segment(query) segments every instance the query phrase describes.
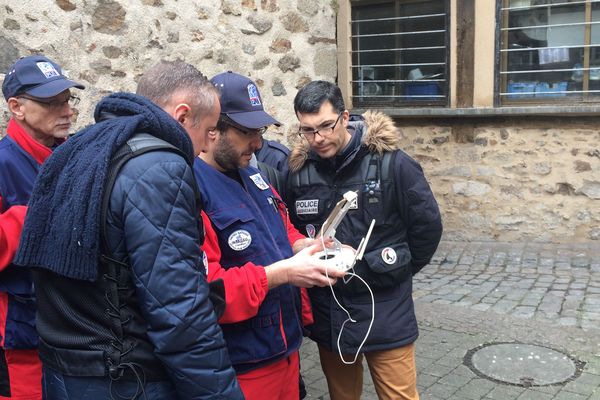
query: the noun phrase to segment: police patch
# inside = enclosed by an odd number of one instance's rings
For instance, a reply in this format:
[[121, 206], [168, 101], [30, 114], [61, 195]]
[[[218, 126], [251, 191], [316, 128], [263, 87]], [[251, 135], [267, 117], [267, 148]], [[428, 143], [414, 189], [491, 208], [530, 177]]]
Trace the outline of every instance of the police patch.
[[397, 259], [397, 255], [394, 249], [390, 247], [387, 247], [382, 250], [381, 256], [384, 262], [389, 265], [395, 264]]
[[258, 174], [251, 175], [250, 178], [260, 190], [265, 190], [269, 188], [268, 184], [265, 182], [260, 173], [256, 173]]
[[318, 214], [319, 199], [309, 199], [305, 200], [297, 200], [295, 204], [296, 212], [297, 215]]
[[237, 251], [241, 251], [247, 248], [252, 243], [252, 238], [249, 232], [245, 230], [237, 230], [230, 235], [228, 239], [228, 243], [231, 249]]
[[37, 66], [44, 75], [45, 77], [49, 79], [49, 78], [56, 77], [60, 75], [59, 73], [50, 62], [39, 62], [35, 64], [37, 65]]

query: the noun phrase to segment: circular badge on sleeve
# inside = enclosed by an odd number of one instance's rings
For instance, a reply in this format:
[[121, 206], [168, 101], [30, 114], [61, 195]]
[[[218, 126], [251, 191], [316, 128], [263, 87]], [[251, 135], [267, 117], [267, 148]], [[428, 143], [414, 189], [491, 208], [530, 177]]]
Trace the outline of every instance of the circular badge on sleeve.
[[228, 239], [228, 243], [231, 249], [237, 251], [241, 251], [247, 248], [252, 243], [252, 238], [249, 232], [245, 230], [237, 230], [230, 235]]
[[382, 258], [385, 263], [389, 265], [396, 263], [397, 259], [397, 255], [394, 249], [390, 247], [387, 247], [382, 250], [381, 255]]

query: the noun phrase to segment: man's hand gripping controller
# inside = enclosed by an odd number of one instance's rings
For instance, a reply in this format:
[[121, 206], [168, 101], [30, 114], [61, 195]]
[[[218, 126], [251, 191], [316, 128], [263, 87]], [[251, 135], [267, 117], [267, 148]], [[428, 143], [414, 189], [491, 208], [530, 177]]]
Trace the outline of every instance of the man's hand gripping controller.
[[346, 271], [352, 269], [358, 260], [361, 260], [368, 241], [374, 226], [376, 220], [373, 220], [368, 231], [367, 236], [362, 239], [356, 251], [351, 247], [343, 245], [335, 238], [336, 230], [342, 220], [354, 202], [357, 202], [357, 193], [353, 191], [348, 191], [343, 196], [324, 223], [317, 237], [321, 237], [324, 239], [331, 239], [334, 247], [318, 252], [313, 255], [326, 263], [328, 269], [334, 268]]

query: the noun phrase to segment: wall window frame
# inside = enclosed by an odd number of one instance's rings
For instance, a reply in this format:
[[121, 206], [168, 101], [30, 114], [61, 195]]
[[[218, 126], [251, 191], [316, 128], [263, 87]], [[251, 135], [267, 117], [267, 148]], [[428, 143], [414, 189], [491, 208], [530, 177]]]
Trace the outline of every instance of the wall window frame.
[[495, 103], [500, 106], [552, 105], [576, 105], [600, 103], [600, 0], [497, 0], [497, 44], [498, 48]]
[[[348, 96], [353, 106], [359, 108], [379, 107], [388, 108], [450, 107], [450, 18], [451, 0], [349, 0], [349, 47], [350, 55], [346, 60], [342, 57], [339, 62], [349, 62], [349, 74]], [[433, 2], [438, 9], [442, 8], [444, 12], [433, 12], [429, 14], [399, 15], [400, 11], [427, 7]], [[368, 18], [369, 10], [378, 7], [383, 11], [386, 6], [392, 7], [395, 14]], [[363, 29], [368, 33], [361, 34], [361, 27], [369, 24], [379, 24], [388, 28], [393, 23], [395, 31], [374, 32], [374, 27]], [[392, 62], [383, 63], [375, 58], [361, 58], [361, 54], [386, 54]], [[435, 26], [427, 32], [420, 27], [426, 24], [427, 19], [443, 26], [443, 33]], [[427, 35], [437, 35], [430, 46], [422, 46], [421, 43], [428, 40]], [[415, 40], [418, 45], [408, 46], [410, 36], [421, 35], [421, 39]], [[384, 44], [379, 48], [373, 46], [373, 41], [379, 41]], [[419, 52], [430, 51], [428, 56], [418, 56]], [[382, 77], [376, 74], [385, 70], [387, 74]], [[410, 26], [421, 28], [411, 31]], [[431, 61], [431, 57], [438, 57], [439, 60]], [[432, 46], [436, 49], [425, 49]], [[389, 44], [393, 39], [394, 45]]]

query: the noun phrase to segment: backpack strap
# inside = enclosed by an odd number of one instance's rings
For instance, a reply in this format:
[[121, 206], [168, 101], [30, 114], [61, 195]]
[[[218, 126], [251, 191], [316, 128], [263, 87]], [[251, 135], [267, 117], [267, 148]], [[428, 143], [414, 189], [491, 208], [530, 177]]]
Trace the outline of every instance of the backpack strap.
[[104, 278], [107, 283], [106, 301], [109, 307], [110, 326], [113, 336], [112, 347], [108, 354], [107, 365], [109, 376], [113, 379], [120, 379], [128, 366], [121, 361], [122, 357], [132, 350], [124, 348], [123, 331], [121, 316], [121, 296], [118, 291], [128, 290], [130, 278], [130, 268], [126, 260], [120, 261], [114, 258], [108, 243], [107, 220], [110, 198], [117, 178], [122, 167], [131, 159], [145, 153], [158, 150], [169, 151], [179, 154], [185, 159], [185, 155], [173, 145], [146, 133], [140, 133], [135, 135], [117, 150], [110, 162], [101, 211], [101, 226], [102, 246], [101, 261], [106, 267]]
[[268, 181], [275, 189], [284, 200], [285, 198], [285, 185], [282, 178], [281, 174], [278, 170], [271, 166], [263, 162], [257, 161], [258, 168], [266, 177]]
[[[165, 141], [146, 133], [138, 133], [121, 146], [113, 156], [111, 160], [107, 176], [104, 196], [102, 201], [101, 216], [101, 231], [103, 250], [103, 257], [112, 256], [109, 246], [107, 238], [106, 224], [110, 199], [117, 177], [122, 167], [131, 159], [147, 152], [159, 150], [170, 151], [180, 155], [185, 159], [185, 155], [176, 147]], [[194, 185], [197, 199], [200, 197], [196, 186]]]
[[[146, 133], [138, 133], [128, 140], [112, 157], [108, 171], [101, 211], [101, 225], [102, 247], [101, 261], [107, 266], [107, 273], [111, 288], [109, 296], [111, 303], [118, 307], [119, 303], [118, 289], [126, 286], [129, 277], [129, 273], [122, 273], [124, 268], [128, 272], [130, 267], [126, 260], [122, 261], [115, 260], [108, 244], [107, 219], [110, 200], [114, 185], [121, 169], [130, 159], [152, 151], [168, 151], [179, 155], [185, 160], [189, 159], [182, 151], [168, 142]], [[209, 283], [209, 296], [218, 318], [223, 314], [225, 306], [225, 297], [224, 284], [220, 278]], [[196, 213], [199, 230], [202, 234], [200, 245], [204, 242], [204, 228], [200, 214], [203, 204], [199, 189], [195, 180], [193, 187], [197, 209]], [[122, 335], [122, 330], [119, 319], [112, 318], [112, 329], [115, 334]]]

